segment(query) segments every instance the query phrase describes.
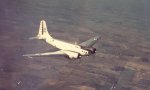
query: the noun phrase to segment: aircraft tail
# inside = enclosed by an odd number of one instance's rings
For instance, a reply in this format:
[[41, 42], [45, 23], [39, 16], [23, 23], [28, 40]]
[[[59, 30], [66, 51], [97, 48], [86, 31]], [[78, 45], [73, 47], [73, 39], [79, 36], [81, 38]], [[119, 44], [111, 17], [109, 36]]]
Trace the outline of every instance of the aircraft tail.
[[40, 24], [39, 29], [38, 35], [36, 37], [32, 37], [29, 39], [45, 39], [49, 38], [49, 39], [53, 37], [48, 33], [46, 22], [47, 21], [41, 20]]

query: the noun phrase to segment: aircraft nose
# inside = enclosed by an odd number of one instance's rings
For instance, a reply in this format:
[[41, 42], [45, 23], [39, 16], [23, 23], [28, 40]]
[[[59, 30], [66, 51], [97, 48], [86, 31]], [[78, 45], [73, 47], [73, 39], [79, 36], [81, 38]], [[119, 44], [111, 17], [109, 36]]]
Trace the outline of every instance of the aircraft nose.
[[85, 53], [87, 54], [88, 55], [89, 55], [89, 51]]

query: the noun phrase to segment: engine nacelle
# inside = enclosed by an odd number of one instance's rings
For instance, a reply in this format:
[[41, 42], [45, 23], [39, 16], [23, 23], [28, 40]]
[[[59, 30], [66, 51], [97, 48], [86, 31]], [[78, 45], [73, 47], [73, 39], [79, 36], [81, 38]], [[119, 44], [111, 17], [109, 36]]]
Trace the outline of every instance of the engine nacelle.
[[67, 51], [64, 52], [68, 55], [67, 57], [71, 59], [75, 59], [80, 58], [80, 57], [79, 53], [78, 53]]
[[96, 48], [91, 48], [87, 50], [92, 54], [95, 54], [96, 52]]

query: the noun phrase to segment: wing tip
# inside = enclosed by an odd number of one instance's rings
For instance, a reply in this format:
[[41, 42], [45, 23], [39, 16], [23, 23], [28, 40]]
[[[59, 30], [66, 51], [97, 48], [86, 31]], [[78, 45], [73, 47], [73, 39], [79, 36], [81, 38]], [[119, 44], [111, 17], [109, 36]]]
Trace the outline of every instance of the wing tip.
[[97, 40], [101, 38], [101, 36], [99, 35], [95, 37], [94, 36], [94, 40]]
[[22, 55], [22, 56], [30, 58], [33, 58], [29, 55]]

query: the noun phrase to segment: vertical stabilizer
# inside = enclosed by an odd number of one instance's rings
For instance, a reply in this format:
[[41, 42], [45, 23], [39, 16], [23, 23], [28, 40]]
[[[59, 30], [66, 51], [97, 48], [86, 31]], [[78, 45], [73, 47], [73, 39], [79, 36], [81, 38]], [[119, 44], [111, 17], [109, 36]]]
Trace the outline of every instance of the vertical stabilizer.
[[48, 32], [46, 22], [43, 20], [41, 20], [39, 28], [38, 37], [48, 38], [52, 38]]
[[41, 20], [39, 28], [38, 35], [35, 37], [28, 38], [31, 39], [51, 39], [52, 38], [50, 34], [48, 32], [46, 22], [45, 20]]

